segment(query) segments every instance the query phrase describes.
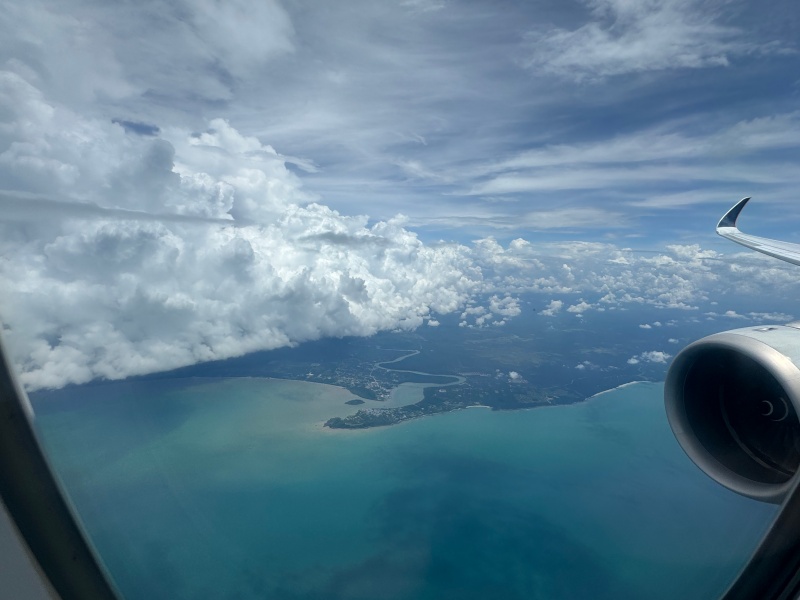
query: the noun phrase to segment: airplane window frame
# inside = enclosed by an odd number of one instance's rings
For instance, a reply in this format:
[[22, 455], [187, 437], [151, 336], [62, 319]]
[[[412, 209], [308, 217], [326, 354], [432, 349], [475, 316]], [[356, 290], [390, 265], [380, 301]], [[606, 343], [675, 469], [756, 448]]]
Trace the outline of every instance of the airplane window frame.
[[720, 600], [747, 600], [751, 599], [780, 600], [800, 599], [800, 484], [800, 479], [796, 472], [791, 490], [777, 515], [745, 566]]
[[0, 338], [0, 497], [30, 553], [49, 583], [51, 588], [61, 600], [118, 600], [122, 597], [114, 588], [109, 577], [83, 531], [44, 454], [32, 424], [33, 413], [25, 393], [17, 382]]

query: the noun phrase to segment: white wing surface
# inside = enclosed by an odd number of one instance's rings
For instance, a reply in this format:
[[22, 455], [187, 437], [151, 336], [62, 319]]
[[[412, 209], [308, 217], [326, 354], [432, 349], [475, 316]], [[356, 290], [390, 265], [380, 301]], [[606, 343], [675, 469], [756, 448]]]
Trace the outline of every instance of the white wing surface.
[[800, 245], [786, 242], [744, 234], [736, 227], [736, 222], [741, 211], [751, 198], [747, 197], [741, 200], [728, 211], [718, 223], [716, 231], [719, 235], [754, 250], [800, 266]]

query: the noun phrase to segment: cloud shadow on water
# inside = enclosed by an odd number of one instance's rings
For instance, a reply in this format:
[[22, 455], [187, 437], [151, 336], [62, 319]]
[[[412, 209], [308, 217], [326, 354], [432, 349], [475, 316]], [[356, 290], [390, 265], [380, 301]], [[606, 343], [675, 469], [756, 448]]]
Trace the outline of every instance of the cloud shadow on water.
[[537, 513], [535, 505], [514, 501], [517, 472], [511, 467], [476, 457], [455, 456], [434, 456], [420, 452], [396, 463], [403, 484], [382, 498], [374, 507], [370, 517], [378, 551], [362, 561], [332, 572], [323, 586], [306, 594], [293, 593], [286, 588], [276, 589], [273, 598], [354, 600], [358, 599], [471, 599], [500, 598], [506, 599], [567, 598], [634, 598], [638, 595], [617, 578], [606, 559], [581, 541]]

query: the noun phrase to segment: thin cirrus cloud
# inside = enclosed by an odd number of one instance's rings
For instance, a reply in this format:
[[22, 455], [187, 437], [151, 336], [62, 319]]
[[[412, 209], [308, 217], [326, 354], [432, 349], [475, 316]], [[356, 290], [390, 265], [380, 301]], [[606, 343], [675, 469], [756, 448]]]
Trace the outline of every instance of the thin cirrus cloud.
[[[647, 131], [598, 142], [573, 145], [556, 145], [530, 151], [482, 167], [483, 180], [465, 193], [478, 196], [512, 195], [583, 190], [607, 194], [609, 189], [629, 192], [625, 206], [644, 208], [669, 208], [707, 203], [725, 196], [731, 202], [737, 198], [737, 190], [769, 187], [771, 198], [789, 198], [798, 184], [796, 171], [791, 163], [781, 159], [764, 160], [764, 155], [787, 152], [790, 157], [797, 149], [800, 136], [800, 119], [795, 111], [766, 118], [740, 122], [705, 135], [693, 135], [683, 132]], [[693, 190], [664, 195], [663, 190], [672, 188], [676, 183], [695, 185]], [[708, 181], [715, 181], [714, 189], [705, 189]]]
[[709, 3], [701, 3], [694, 0], [651, 0], [640, 2], [630, 2], [623, 0], [585, 0], [592, 15], [589, 21], [573, 29], [545, 28], [528, 34], [530, 54], [525, 63], [528, 67], [535, 67], [561, 76], [582, 80], [655, 70], [676, 69], [696, 69], [729, 65], [733, 58], [758, 52], [771, 53], [786, 51], [780, 44], [760, 44], [749, 41], [740, 28], [716, 22], [713, 10], [709, 11]]

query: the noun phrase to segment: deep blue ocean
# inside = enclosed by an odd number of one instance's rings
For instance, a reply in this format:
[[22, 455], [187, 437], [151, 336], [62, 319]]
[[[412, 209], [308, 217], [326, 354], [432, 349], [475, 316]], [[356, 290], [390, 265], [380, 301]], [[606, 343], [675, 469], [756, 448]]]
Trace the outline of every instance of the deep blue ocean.
[[331, 386], [273, 379], [239, 378], [143, 381], [96, 384], [33, 395], [36, 423], [49, 454], [113, 580], [128, 600], [209, 598], [310, 600], [513, 599], [709, 599], [718, 596], [743, 565], [776, 509], [735, 495], [709, 480], [685, 457], [672, 436], [664, 414], [661, 384], [639, 383], [616, 389], [575, 405], [506, 412], [472, 408], [361, 432], [323, 429], [324, 419], [353, 412], [348, 391]]

